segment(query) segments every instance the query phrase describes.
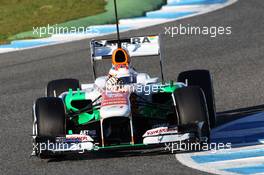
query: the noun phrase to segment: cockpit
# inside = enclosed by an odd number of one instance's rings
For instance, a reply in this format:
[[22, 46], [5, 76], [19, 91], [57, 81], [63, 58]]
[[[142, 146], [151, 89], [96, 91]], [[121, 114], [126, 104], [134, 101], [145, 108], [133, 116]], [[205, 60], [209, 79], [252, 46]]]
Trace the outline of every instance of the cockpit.
[[137, 83], [137, 77], [132, 75], [131, 76], [127, 76], [118, 78], [119, 84], [121, 85], [125, 85], [130, 84]]

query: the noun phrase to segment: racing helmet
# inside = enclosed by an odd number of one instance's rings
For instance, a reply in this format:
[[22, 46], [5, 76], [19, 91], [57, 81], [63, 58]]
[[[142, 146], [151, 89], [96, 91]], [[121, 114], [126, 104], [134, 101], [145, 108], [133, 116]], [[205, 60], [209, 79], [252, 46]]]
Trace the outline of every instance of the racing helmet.
[[115, 50], [112, 55], [112, 67], [109, 72], [109, 76], [113, 76], [118, 78], [121, 77], [129, 76], [131, 74], [130, 67], [130, 58], [128, 52], [122, 48], [119, 48]]
[[[114, 83], [112, 82], [120, 82], [124, 84], [128, 84], [136, 82], [135, 81], [134, 71], [130, 66], [130, 57], [128, 53], [125, 49], [121, 48], [119, 48], [115, 50], [112, 55], [112, 67], [109, 72], [108, 79], [110, 83], [111, 81], [113, 85]], [[113, 81], [114, 80], [116, 81]]]
[[129, 66], [130, 62], [130, 57], [128, 53], [125, 49], [121, 48], [118, 48], [113, 52], [112, 57], [112, 65], [125, 65]]

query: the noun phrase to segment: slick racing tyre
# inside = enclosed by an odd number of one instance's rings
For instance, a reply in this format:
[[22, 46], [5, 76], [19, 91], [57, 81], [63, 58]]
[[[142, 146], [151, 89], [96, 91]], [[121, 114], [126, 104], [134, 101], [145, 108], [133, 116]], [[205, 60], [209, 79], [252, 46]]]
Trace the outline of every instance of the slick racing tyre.
[[[35, 103], [33, 110], [33, 121], [34, 119], [33, 131], [37, 138], [35, 141], [39, 146], [48, 142], [53, 142], [56, 136], [65, 136], [66, 132], [66, 127], [65, 129], [66, 123], [65, 118], [65, 110], [63, 102], [60, 98], [48, 97], [46, 98], [39, 98]], [[49, 150], [45, 150], [36, 154], [41, 158], [50, 158], [49, 155]], [[40, 146], [38, 150], [39, 151], [40, 150]]]
[[48, 83], [47, 88], [47, 92], [46, 90], [47, 96], [48, 97], [57, 97], [64, 92], [70, 91], [68, 90], [71, 89], [74, 91], [75, 91], [79, 88], [80, 90], [80, 85], [79, 80], [73, 79], [60, 79], [58, 80], [54, 80]]
[[63, 102], [60, 98], [49, 97], [47, 98], [38, 98], [35, 104], [35, 114], [37, 125], [37, 134], [38, 136], [51, 137], [55, 136], [64, 135], [65, 133], [65, 110]]
[[[183, 126], [189, 130], [192, 130], [192, 127], [196, 124], [200, 122], [203, 122], [203, 126], [200, 133], [199, 133], [201, 137], [205, 137], [209, 138], [210, 135], [209, 120], [206, 102], [204, 94], [202, 90], [197, 86], [191, 86], [193, 87], [188, 87], [177, 89], [179, 90], [174, 91], [174, 96], [176, 104], [176, 110], [178, 118], [178, 122], [179, 126]], [[197, 132], [196, 128], [193, 129]]]
[[203, 91], [205, 95], [207, 105], [210, 121], [210, 128], [214, 128], [216, 125], [215, 103], [213, 86], [212, 79], [209, 71], [207, 70], [193, 70], [189, 71], [181, 72], [178, 77], [177, 81], [180, 82], [187, 83], [188, 86], [199, 86]]

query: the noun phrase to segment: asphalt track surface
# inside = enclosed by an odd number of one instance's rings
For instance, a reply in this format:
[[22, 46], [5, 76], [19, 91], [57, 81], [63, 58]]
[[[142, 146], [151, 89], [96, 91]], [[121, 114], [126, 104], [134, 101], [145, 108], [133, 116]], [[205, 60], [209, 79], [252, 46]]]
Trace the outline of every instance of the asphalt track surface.
[[[0, 174], [98, 174], [189, 174], [205, 174], [186, 167], [177, 162], [174, 155], [170, 154], [111, 154], [89, 155], [82, 157], [73, 157], [49, 162], [29, 157], [31, 150], [31, 107], [35, 99], [44, 95], [45, 86], [49, 80], [60, 78], [71, 77], [80, 79], [83, 83], [92, 81], [91, 68], [89, 62], [89, 55], [88, 40], [77, 41], [77, 42], [22, 51], [0, 55], [0, 113], [1, 117], [0, 126], [1, 130], [0, 135]], [[207, 36], [178, 36], [174, 38], [166, 37], [164, 43], [166, 53], [164, 66], [166, 79], [176, 79], [178, 73], [184, 70], [201, 68], [210, 70], [213, 74], [217, 111], [264, 104], [264, 31], [264, 0], [241, 0], [237, 3], [221, 10], [204, 15], [139, 30], [123, 33], [122, 36], [145, 35], [164, 32], [164, 27], [182, 24], [196, 26], [232, 26], [232, 36], [220, 36], [214, 39]], [[143, 66], [152, 73], [157, 70], [159, 64], [143, 59], [139, 65]]]

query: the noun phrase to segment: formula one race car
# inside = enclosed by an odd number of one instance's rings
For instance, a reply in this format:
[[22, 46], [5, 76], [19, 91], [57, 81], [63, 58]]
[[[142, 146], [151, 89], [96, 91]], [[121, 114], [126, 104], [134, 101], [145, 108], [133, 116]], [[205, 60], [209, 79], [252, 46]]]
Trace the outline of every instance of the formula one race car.
[[[95, 81], [91, 84], [84, 84], [80, 85], [79, 81], [75, 79], [62, 79], [49, 82], [47, 86], [47, 97], [37, 99], [33, 107], [33, 154], [42, 157], [59, 153], [91, 151], [96, 151], [101, 149], [122, 148], [124, 147], [131, 148], [143, 146], [160, 145], [166, 143], [184, 141], [202, 142], [209, 139], [210, 134], [210, 130], [215, 124], [215, 113], [213, 89], [210, 73], [206, 70], [193, 70], [180, 73], [176, 82], [171, 81], [167, 82], [164, 81], [162, 68], [162, 58], [160, 52], [160, 36], [145, 36], [119, 40], [121, 41], [120, 48], [117, 40], [104, 40], [91, 42], [91, 59]], [[162, 81], [160, 83], [157, 77], [151, 78], [148, 74], [136, 72], [132, 66], [130, 60], [140, 56], [150, 56], [154, 57], [160, 55], [160, 64]], [[97, 77], [96, 67], [95, 63], [100, 60], [107, 60], [109, 59], [113, 62], [108, 75]]]
[[[141, 147], [164, 146], [165, 143], [180, 142], [188, 141], [202, 143], [208, 141], [210, 137], [210, 131], [215, 125], [215, 109], [213, 88], [210, 73], [206, 70], [193, 70], [180, 73], [176, 82], [171, 81], [165, 82], [163, 74], [161, 47], [161, 37], [156, 35], [152, 36], [135, 37], [124, 39], [120, 39], [118, 22], [116, 11], [117, 40], [92, 40], [90, 44], [91, 52], [91, 62], [95, 81], [91, 84], [80, 84], [78, 80], [74, 79], [62, 79], [49, 82], [47, 86], [47, 96], [36, 100], [33, 106], [33, 150], [32, 154], [44, 158], [53, 155], [68, 153], [80, 153], [88, 151], [95, 151], [109, 149], [129, 149]], [[140, 73], [135, 70], [131, 64], [131, 60], [141, 56], [148, 57], [160, 56], [160, 70], [162, 82], [158, 77], [151, 78], [147, 73]], [[107, 76], [97, 76], [96, 63], [101, 60], [112, 60], [112, 65]]]

